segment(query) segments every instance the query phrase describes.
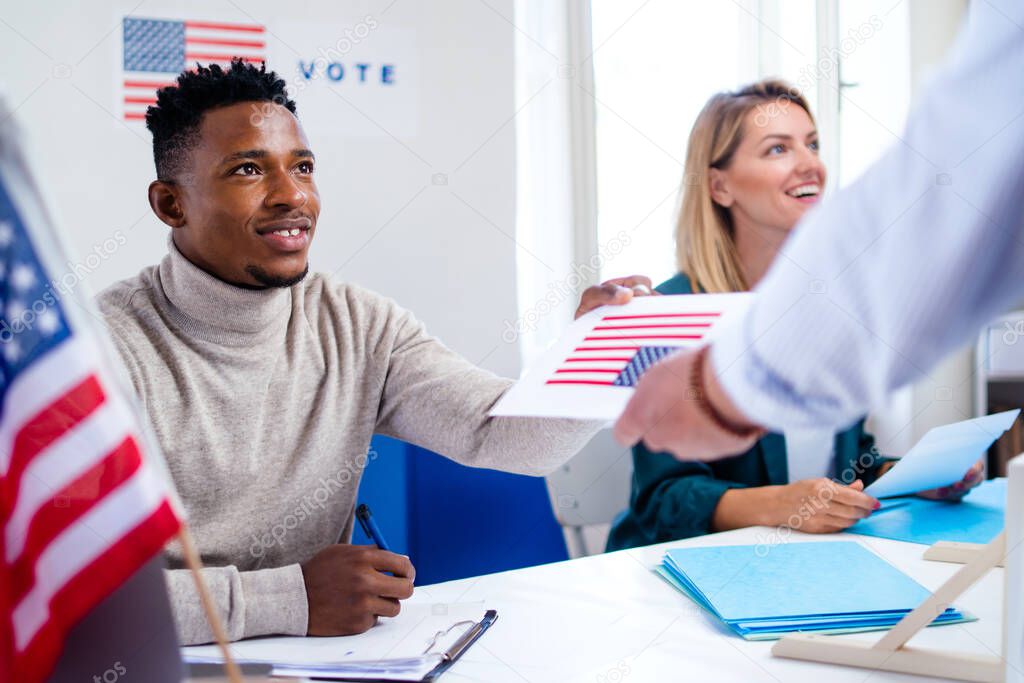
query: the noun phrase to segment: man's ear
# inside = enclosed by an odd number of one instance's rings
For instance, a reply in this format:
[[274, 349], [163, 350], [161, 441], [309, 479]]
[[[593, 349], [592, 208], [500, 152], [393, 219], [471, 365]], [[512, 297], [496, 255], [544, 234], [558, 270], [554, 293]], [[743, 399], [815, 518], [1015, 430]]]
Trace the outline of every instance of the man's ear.
[[175, 228], [183, 227], [186, 223], [180, 195], [180, 188], [172, 182], [157, 180], [151, 183], [148, 189], [148, 195], [150, 206], [159, 219], [170, 227]]
[[718, 168], [709, 168], [709, 190], [712, 200], [716, 203], [726, 208], [730, 207], [734, 201], [734, 198], [728, 187], [727, 179], [724, 173]]

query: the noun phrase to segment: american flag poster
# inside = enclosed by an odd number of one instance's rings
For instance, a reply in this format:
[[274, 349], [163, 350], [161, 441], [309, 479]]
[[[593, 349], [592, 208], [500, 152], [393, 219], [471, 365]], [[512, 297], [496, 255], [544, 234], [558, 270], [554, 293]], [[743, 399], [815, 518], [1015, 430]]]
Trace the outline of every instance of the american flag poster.
[[710, 310], [705, 312], [636, 314], [630, 315], [603, 315], [599, 322], [548, 379], [546, 384], [634, 386], [648, 367], [679, 349], [681, 345], [700, 341], [721, 313]]
[[197, 63], [204, 65], [218, 64], [225, 68], [235, 56], [255, 64], [265, 61], [267, 52], [265, 27], [259, 24], [212, 21], [193, 19], [162, 19], [127, 16], [122, 19], [122, 89], [123, 118], [127, 121], [143, 121], [147, 107], [155, 103], [157, 90], [173, 83], [179, 74], [187, 68], [194, 68]]
[[588, 313], [572, 324], [553, 347], [543, 355], [494, 407], [491, 415], [563, 417], [586, 419], [615, 419], [623, 410], [640, 378], [651, 366], [681, 349], [697, 347], [706, 343], [723, 320], [745, 309], [751, 300], [751, 293], [687, 295], [640, 297], [623, 306], [607, 306]]

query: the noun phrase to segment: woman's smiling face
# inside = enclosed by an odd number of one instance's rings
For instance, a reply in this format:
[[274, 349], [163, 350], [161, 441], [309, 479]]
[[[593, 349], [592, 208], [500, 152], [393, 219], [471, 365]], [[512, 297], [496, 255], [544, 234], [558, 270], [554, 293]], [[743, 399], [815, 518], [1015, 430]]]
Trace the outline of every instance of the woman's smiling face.
[[711, 168], [711, 193], [715, 202], [730, 209], [735, 227], [747, 226], [790, 231], [807, 210], [819, 200], [825, 186], [826, 170], [818, 155], [818, 137], [814, 123], [803, 107], [791, 102], [783, 102], [752, 109], [744, 119], [742, 140], [724, 169]]

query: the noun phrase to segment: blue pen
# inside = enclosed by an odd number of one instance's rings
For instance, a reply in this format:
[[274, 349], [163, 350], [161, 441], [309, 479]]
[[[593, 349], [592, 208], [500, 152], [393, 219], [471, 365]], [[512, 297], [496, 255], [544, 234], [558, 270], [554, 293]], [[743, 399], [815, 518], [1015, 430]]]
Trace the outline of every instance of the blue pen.
[[369, 507], [365, 504], [360, 504], [355, 511], [356, 516], [360, 524], [366, 535], [372, 539], [380, 550], [391, 551], [373, 517]]

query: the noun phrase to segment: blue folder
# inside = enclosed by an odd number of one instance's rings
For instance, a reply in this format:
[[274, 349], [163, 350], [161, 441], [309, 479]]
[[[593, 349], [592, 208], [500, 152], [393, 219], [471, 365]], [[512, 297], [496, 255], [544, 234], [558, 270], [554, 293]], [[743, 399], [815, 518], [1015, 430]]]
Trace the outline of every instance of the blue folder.
[[932, 501], [914, 497], [897, 498], [884, 501], [881, 509], [848, 529], [850, 533], [930, 545], [938, 541], [948, 541], [984, 544], [992, 540], [1003, 528], [1006, 502], [1006, 478], [988, 480], [970, 492], [959, 502]]
[[[857, 542], [798, 542], [769, 546], [732, 546], [681, 548], [667, 551], [659, 572], [675, 586], [739, 635], [749, 639], [777, 638], [789, 632], [846, 632], [889, 628], [930, 595], [929, 591]], [[954, 607], [948, 607], [932, 624], [957, 623], [974, 619]]]

